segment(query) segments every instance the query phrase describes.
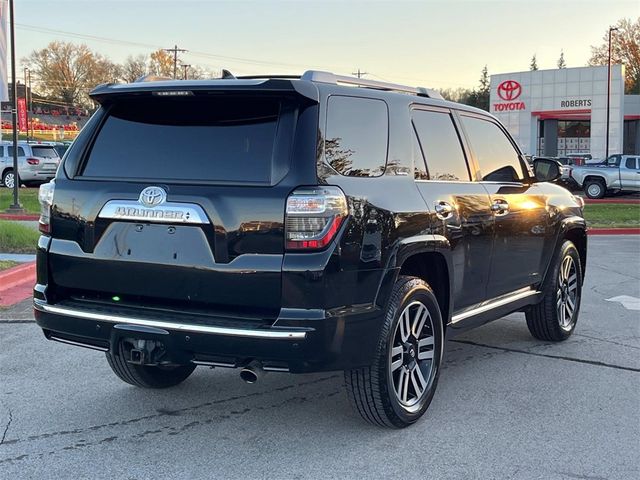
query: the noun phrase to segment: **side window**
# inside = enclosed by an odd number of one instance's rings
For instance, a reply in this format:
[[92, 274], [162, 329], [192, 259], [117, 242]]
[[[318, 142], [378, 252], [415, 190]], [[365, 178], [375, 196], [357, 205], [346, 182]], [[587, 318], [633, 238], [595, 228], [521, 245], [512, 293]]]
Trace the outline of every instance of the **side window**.
[[626, 165], [625, 165], [627, 169], [638, 169], [637, 161], [638, 159], [634, 157], [628, 157], [626, 160]]
[[[25, 153], [23, 147], [18, 146], [18, 156], [21, 157], [25, 156]], [[14, 153], [13, 146], [9, 146], [8, 149], [8, 155], [9, 157], [13, 157], [13, 151]]]
[[429, 179], [444, 181], [469, 181], [469, 173], [459, 137], [450, 114], [442, 112], [419, 110], [413, 110], [412, 116], [425, 160]]
[[510, 182], [516, 182], [524, 178], [522, 167], [517, 152], [503, 131], [493, 122], [474, 117], [462, 115], [462, 122], [479, 165], [483, 181]]
[[384, 173], [387, 159], [388, 133], [388, 111], [386, 103], [380, 100], [341, 96], [332, 96], [328, 98], [325, 146], [325, 158], [329, 165], [342, 175], [368, 177], [380, 176]]
[[417, 136], [417, 134], [412, 126], [412, 153], [414, 164], [414, 178], [420, 180], [428, 180], [429, 178], [426, 168], [425, 162]]

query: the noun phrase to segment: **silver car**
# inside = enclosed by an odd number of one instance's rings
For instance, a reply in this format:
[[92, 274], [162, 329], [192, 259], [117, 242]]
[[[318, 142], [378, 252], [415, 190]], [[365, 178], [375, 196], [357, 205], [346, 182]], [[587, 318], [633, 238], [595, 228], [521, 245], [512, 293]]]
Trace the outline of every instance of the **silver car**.
[[[18, 171], [20, 184], [31, 186], [47, 182], [54, 177], [60, 161], [60, 156], [52, 144], [44, 143], [18, 142]], [[4, 186], [8, 188], [13, 188], [15, 180], [15, 176], [13, 166], [13, 144], [10, 142], [3, 142], [0, 145], [0, 177]]]

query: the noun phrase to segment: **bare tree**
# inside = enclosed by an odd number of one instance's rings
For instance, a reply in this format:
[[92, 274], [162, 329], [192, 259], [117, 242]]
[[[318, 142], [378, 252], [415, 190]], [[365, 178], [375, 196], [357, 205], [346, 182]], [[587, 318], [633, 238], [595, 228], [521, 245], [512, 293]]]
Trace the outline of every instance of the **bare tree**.
[[146, 55], [141, 54], [136, 56], [129, 55], [122, 66], [122, 73], [121, 78], [125, 81], [130, 83], [147, 74], [148, 70], [147, 63], [148, 65], [148, 59]]

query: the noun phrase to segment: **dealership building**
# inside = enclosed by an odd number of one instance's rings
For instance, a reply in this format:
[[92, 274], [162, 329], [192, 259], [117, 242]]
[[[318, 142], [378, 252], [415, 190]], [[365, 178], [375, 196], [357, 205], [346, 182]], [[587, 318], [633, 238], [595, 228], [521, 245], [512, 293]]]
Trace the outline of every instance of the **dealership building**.
[[[594, 158], [605, 158], [606, 142], [607, 66], [588, 67], [530, 71], [491, 75], [490, 110], [507, 128], [525, 154], [532, 155], [560, 156], [572, 153], [591, 153]], [[624, 95], [624, 65], [612, 65], [611, 70], [609, 138], [609, 154], [622, 153], [640, 154], [640, 95]]]

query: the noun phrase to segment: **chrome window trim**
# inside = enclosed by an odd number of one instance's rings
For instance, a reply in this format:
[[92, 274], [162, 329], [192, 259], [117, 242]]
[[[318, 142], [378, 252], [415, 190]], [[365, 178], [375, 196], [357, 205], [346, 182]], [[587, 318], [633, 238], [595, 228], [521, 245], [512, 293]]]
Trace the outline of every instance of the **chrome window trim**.
[[199, 325], [175, 323], [176, 322], [161, 321], [120, 315], [99, 313], [48, 304], [42, 301], [34, 300], [34, 308], [41, 312], [66, 316], [88, 320], [154, 327], [181, 332], [201, 333], [206, 334], [250, 338], [258, 338], [280, 340], [305, 340], [307, 332], [281, 329], [246, 329]]

